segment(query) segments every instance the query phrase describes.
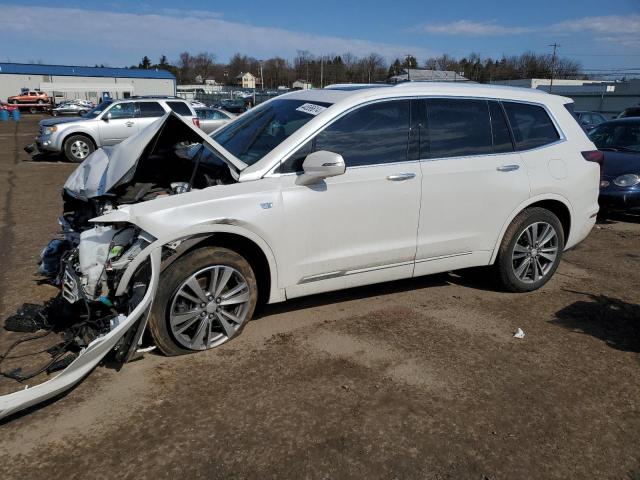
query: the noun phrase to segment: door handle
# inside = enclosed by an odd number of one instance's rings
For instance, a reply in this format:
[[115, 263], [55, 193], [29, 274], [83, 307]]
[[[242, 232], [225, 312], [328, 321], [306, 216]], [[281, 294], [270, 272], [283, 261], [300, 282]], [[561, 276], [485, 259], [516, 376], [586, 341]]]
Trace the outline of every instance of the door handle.
[[417, 175], [414, 173], [398, 173], [400, 174], [395, 174], [387, 176], [387, 180], [392, 181], [404, 181], [412, 179]]
[[497, 170], [501, 172], [508, 172], [517, 170], [520, 168], [519, 165], [504, 165], [497, 167]]
[[134, 125], [134, 122], [132, 121], [129, 121], [125, 122], [125, 125], [128, 127], [130, 127]]

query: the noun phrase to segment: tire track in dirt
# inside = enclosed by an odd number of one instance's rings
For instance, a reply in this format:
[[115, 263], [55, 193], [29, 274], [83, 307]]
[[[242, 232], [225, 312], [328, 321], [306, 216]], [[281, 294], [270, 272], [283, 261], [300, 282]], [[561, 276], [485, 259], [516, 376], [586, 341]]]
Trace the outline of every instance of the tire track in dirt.
[[[12, 200], [14, 191], [16, 187], [16, 171], [15, 167], [20, 163], [18, 141], [20, 122], [15, 122], [13, 137], [13, 161], [9, 166], [8, 170], [7, 185], [3, 201], [2, 212], [2, 224], [0, 227], [0, 264], [5, 272], [10, 271], [11, 257], [11, 247], [13, 243], [15, 220], [12, 213]], [[6, 277], [0, 275], [0, 291], [6, 291]], [[4, 295], [0, 295], [0, 312], [4, 312], [6, 306], [5, 303]]]

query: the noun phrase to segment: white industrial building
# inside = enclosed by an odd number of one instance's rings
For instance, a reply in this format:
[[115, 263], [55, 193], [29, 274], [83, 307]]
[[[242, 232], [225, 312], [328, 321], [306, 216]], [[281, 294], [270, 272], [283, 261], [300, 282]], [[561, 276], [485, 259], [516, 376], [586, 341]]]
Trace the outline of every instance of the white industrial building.
[[44, 91], [55, 98], [56, 103], [66, 99], [81, 99], [97, 102], [107, 93], [111, 98], [125, 98], [135, 95], [141, 96], [148, 95], [176, 95], [176, 80], [171, 72], [164, 70], [155, 70], [116, 68], [7, 63], [0, 63], [0, 100], [5, 101], [8, 97], [19, 94], [23, 89]]
[[593, 111], [601, 113], [609, 118], [614, 117], [626, 108], [640, 106], [640, 79], [620, 80], [613, 81], [603, 80], [588, 80], [554, 79], [552, 88], [550, 79], [531, 78], [529, 79], [520, 79], [491, 82], [497, 84], [528, 88], [533, 88], [572, 98], [575, 104], [575, 111]]

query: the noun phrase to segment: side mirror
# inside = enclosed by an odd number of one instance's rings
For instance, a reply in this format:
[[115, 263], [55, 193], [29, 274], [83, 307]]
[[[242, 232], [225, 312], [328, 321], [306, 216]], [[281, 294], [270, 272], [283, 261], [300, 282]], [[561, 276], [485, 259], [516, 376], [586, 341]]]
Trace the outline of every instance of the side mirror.
[[345, 173], [346, 167], [343, 157], [339, 154], [328, 151], [318, 151], [310, 154], [306, 157], [302, 165], [305, 176], [311, 179], [320, 179], [340, 175]]
[[102, 120], [106, 122], [108, 122], [111, 118], [111, 113], [109, 112], [104, 115], [103, 114]]

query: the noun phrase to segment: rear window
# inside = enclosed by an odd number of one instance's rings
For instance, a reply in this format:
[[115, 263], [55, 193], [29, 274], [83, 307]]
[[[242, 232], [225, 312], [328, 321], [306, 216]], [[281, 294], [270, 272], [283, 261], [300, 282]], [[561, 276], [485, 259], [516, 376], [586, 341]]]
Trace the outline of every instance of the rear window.
[[431, 158], [440, 158], [488, 154], [493, 153], [493, 144], [488, 104], [487, 100], [437, 99], [429, 99], [427, 103], [428, 145], [421, 145], [421, 152], [428, 151]]
[[191, 110], [185, 102], [175, 101], [168, 101], [167, 104], [172, 111], [181, 116], [192, 116]]
[[139, 116], [143, 118], [155, 117], [159, 117], [164, 116], [165, 112], [162, 106], [157, 102], [139, 102], [138, 104], [139, 112]]
[[556, 142], [560, 137], [551, 119], [543, 107], [535, 105], [511, 102], [503, 102], [513, 133], [516, 144], [517, 150], [526, 150], [536, 148]]

